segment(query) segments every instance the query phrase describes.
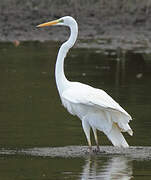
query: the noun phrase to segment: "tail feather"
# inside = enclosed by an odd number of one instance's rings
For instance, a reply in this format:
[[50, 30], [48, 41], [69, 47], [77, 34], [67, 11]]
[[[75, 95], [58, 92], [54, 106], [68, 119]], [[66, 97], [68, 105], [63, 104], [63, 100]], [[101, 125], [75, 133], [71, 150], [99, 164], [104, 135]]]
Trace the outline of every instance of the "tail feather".
[[127, 131], [129, 135], [133, 136], [133, 132], [131, 128]]
[[133, 132], [131, 128], [128, 123], [124, 124], [126, 123], [120, 123], [122, 122], [116, 124], [118, 127], [122, 132], [126, 132], [130, 135], [132, 136], [133, 134]]
[[111, 131], [107, 134], [107, 136], [114, 146], [121, 147], [125, 147], [123, 148], [129, 147], [129, 146], [124, 137], [120, 131], [120, 130], [117, 126], [116, 124], [113, 124]]

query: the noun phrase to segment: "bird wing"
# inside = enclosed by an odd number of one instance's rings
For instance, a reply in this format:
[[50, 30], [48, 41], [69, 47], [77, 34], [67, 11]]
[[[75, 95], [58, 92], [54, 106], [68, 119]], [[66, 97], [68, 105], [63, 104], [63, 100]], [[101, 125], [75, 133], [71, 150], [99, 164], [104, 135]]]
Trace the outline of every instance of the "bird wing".
[[99, 89], [94, 88], [90, 86], [79, 83], [77, 83], [63, 92], [62, 97], [64, 99], [69, 101], [69, 102], [82, 104], [92, 106], [94, 106], [101, 109], [106, 109], [104, 110], [119, 112], [127, 116], [127, 117], [130, 121], [132, 119], [130, 115], [110, 96], [104, 91]]

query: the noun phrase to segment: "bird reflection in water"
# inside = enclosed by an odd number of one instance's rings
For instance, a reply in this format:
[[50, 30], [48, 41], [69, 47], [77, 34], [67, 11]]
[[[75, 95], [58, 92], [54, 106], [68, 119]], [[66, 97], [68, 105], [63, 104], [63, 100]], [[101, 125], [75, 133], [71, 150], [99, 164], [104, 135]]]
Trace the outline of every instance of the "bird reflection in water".
[[98, 180], [96, 179], [111, 180], [130, 180], [132, 177], [132, 165], [131, 160], [125, 157], [117, 156], [119, 157], [112, 157], [105, 161], [98, 158], [93, 158], [89, 157], [86, 161], [85, 165], [83, 166], [83, 170], [81, 174], [81, 180], [86, 180], [93, 179]]

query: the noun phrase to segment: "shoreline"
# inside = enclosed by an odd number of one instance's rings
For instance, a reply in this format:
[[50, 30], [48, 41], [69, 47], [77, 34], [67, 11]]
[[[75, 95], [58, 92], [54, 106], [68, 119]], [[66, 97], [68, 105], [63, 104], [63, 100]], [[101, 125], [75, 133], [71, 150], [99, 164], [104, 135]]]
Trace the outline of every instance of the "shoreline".
[[51, 20], [53, 20], [66, 15], [69, 15], [73, 17], [77, 20], [79, 27], [79, 33], [77, 42], [75, 47], [103, 49], [109, 48], [115, 50], [119, 48], [128, 50], [135, 49], [142, 49], [150, 53], [151, 45], [151, 21], [150, 23], [151, 15], [151, 3], [146, 3], [150, 1], [142, 0], [144, 1], [138, 0], [139, 3], [128, 1], [128, 2], [116, 0], [118, 1], [111, 0], [111, 2], [107, 2], [103, 0], [100, 0], [96, 2], [92, 1], [86, 1], [82, 3], [81, 1], [77, 0], [77, 2], [71, 0], [70, 2], [66, 1], [62, 5], [59, 0], [53, 1], [47, 0], [46, 4], [39, 0], [35, 1], [23, 0], [18, 2], [17, 0], [12, 1], [10, 0], [0, 2], [0, 42], [28, 41], [38, 41], [42, 42], [49, 41], [58, 41], [63, 42], [68, 38], [69, 34], [69, 30], [65, 27], [61, 27], [41, 28], [43, 29], [36, 28], [36, 25]]
[[[17, 156], [41, 157], [45, 157], [54, 158], [58, 157], [63, 158], [77, 158], [96, 157], [107, 157], [121, 156], [126, 158], [130, 158], [132, 160], [140, 160], [138, 161], [146, 160], [150, 160], [151, 158], [151, 147], [149, 146], [131, 146], [128, 148], [120, 148], [112, 146], [100, 146], [100, 152], [95, 152], [95, 151], [91, 154], [89, 154], [87, 146], [66, 146], [62, 147], [36, 147], [32, 148], [12, 149], [0, 149], [0, 155], [7, 156], [13, 156], [13, 155]], [[95, 149], [95, 147], [92, 148]]]

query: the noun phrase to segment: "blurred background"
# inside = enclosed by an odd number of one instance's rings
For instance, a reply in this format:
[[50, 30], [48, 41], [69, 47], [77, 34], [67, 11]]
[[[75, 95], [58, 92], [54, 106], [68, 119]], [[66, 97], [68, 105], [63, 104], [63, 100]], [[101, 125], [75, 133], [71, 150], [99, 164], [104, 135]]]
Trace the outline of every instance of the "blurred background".
[[[0, 0], [0, 26], [1, 24], [0, 33], [0, 40], [4, 41], [15, 40], [51, 40], [49, 39], [58, 40], [63, 40], [67, 34], [64, 28], [58, 28], [57, 31], [63, 32], [56, 35], [54, 28], [49, 28], [49, 31], [42, 29], [44, 30], [39, 31], [34, 27], [39, 23], [54, 19], [67, 15], [73, 16], [78, 22], [79, 26], [79, 39], [87, 39], [89, 38], [96, 39], [103, 36], [108, 37], [113, 36], [120, 39], [124, 41], [132, 40], [134, 41], [143, 39], [147, 41], [150, 40], [151, 18], [151, 0], [111, 0], [109, 1], [103, 0], [51, 0]], [[45, 33], [41, 33], [41, 31], [45, 31]]]

